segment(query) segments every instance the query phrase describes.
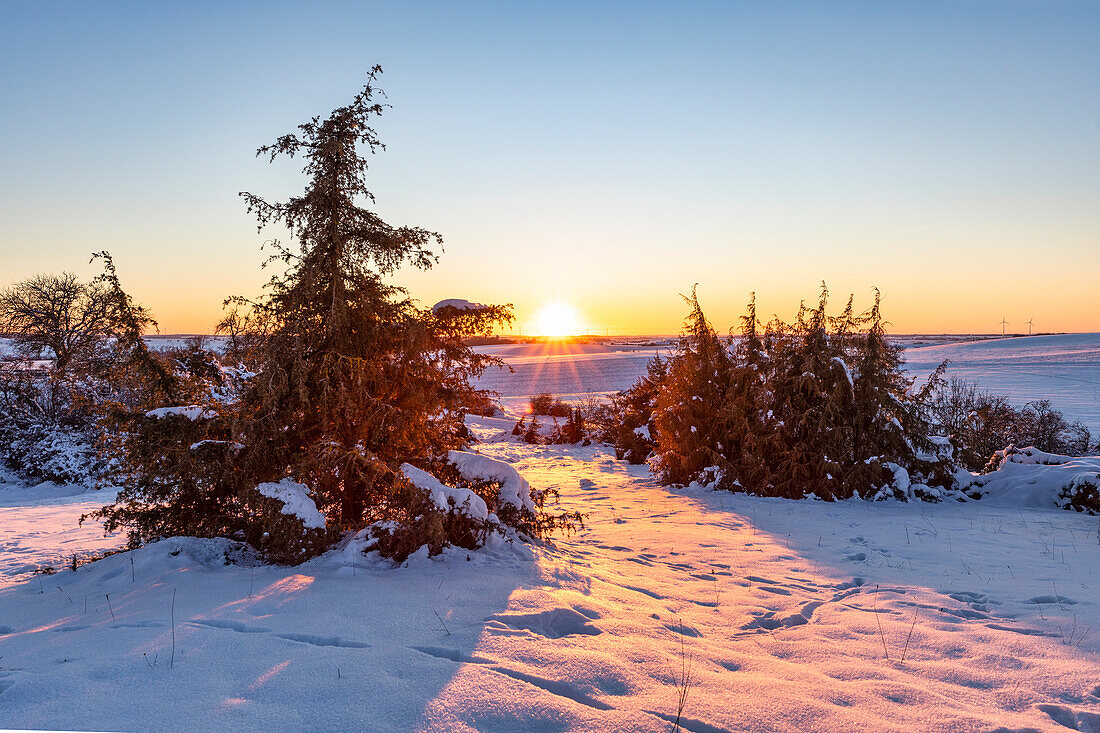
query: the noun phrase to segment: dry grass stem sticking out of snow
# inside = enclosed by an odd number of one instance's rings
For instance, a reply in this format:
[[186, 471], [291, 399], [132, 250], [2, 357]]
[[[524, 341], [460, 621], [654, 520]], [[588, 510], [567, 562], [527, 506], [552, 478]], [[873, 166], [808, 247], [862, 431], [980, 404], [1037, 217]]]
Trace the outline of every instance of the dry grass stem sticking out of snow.
[[906, 640], [901, 657], [901, 663], [905, 663], [906, 656], [915, 627], [917, 615], [917, 607], [914, 605], [912, 622]]
[[881, 641], [883, 646], [885, 657], [888, 661], [890, 659], [886, 642], [878, 610], [877, 609], [877, 599], [879, 588], [876, 584], [873, 600], [873, 611], [876, 621]]
[[176, 590], [177, 589], [173, 588], [170, 611], [171, 621], [171, 649], [170, 668], [174, 667], [174, 661], [176, 642], [174, 609]]
[[679, 620], [680, 652], [680, 668], [678, 673], [674, 671], [674, 681], [677, 694], [677, 711], [672, 730], [676, 732], [681, 730], [680, 721], [685, 709], [690, 689], [693, 683], [692, 668], [692, 661], [686, 650], [685, 634], [682, 620]]

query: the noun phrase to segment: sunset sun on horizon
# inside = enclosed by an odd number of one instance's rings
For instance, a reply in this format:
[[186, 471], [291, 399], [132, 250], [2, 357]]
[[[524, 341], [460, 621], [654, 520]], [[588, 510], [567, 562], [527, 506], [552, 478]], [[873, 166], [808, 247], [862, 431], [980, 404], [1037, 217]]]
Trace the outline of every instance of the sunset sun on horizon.
[[536, 315], [535, 328], [535, 335], [556, 339], [575, 335], [580, 326], [578, 312], [574, 307], [567, 303], [560, 301], [555, 301], [544, 304]]

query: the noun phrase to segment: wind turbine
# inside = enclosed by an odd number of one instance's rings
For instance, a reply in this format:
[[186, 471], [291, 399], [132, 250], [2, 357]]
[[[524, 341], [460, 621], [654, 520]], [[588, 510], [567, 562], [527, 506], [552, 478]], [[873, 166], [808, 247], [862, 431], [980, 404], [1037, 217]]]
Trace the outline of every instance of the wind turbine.
[[1005, 326], [1009, 324], [1008, 323], [1003, 317], [1001, 322], [1002, 328], [1002, 338], [1005, 337]]
[[1028, 335], [1031, 336], [1032, 332], [1033, 320], [1029, 318], [1029, 320], [1027, 323], [1029, 327], [1029, 331]]

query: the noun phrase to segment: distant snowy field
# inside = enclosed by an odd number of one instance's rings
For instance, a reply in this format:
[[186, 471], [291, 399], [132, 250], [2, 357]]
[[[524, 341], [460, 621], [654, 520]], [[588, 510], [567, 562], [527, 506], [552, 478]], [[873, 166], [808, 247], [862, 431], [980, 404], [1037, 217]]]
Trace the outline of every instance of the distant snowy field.
[[910, 348], [905, 351], [906, 366], [915, 375], [928, 375], [945, 359], [949, 360], [948, 375], [957, 375], [994, 393], [1005, 394], [1019, 404], [1034, 400], [1047, 399], [1070, 420], [1079, 420], [1090, 428], [1095, 436], [1100, 434], [1100, 334], [1094, 333], [1009, 338]]
[[[1005, 394], [1019, 405], [1031, 400], [1048, 399], [1071, 420], [1079, 420], [1090, 427], [1095, 435], [1100, 435], [1100, 333], [1056, 335], [937, 343], [937, 337], [904, 337], [906, 367], [914, 376], [924, 379], [945, 359], [950, 360], [947, 375], [958, 375], [994, 393]], [[526, 397], [543, 391], [575, 398], [591, 393], [605, 394], [629, 387], [645, 371], [646, 363], [658, 352], [667, 355], [671, 341], [660, 346], [592, 345], [522, 345], [491, 347], [482, 350], [501, 357], [515, 371], [490, 370], [481, 381], [481, 386], [500, 392], [506, 405], [517, 405]]]

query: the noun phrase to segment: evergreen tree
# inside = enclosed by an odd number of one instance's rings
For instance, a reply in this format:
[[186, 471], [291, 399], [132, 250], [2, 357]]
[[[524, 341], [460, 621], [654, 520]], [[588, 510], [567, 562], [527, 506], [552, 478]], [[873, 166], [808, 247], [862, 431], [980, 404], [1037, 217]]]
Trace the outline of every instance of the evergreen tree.
[[[384, 279], [405, 263], [425, 270], [435, 262], [440, 235], [423, 228], [391, 225], [364, 205], [374, 201], [365, 183], [367, 164], [360, 148], [373, 153], [382, 147], [369, 122], [384, 111], [375, 83], [382, 70], [376, 66], [353, 101], [324, 118], [316, 117], [256, 152], [269, 158], [302, 156], [308, 183], [302, 195], [274, 204], [249, 192], [242, 194], [261, 227], [281, 224], [300, 243], [297, 252], [276, 242], [276, 259], [286, 268], [271, 280], [267, 294], [258, 300], [233, 299], [233, 305], [248, 312], [228, 325], [249, 338], [253, 377], [239, 400], [229, 405], [210, 403], [201, 420], [138, 418], [124, 460], [130, 479], [117, 502], [100, 512], [109, 530], [128, 526], [136, 541], [169, 534], [237, 535], [275, 553], [271, 501], [258, 494], [257, 485], [289, 478], [307, 486], [327, 521], [328, 539], [381, 520], [408, 522], [422, 514], [424, 502], [398, 470], [403, 462], [429, 469], [440, 464], [449, 450], [465, 448], [471, 440], [462, 422], [469, 405], [482, 403], [487, 395], [470, 385], [496, 359], [470, 351], [465, 341], [511, 319], [510, 305], [434, 312], [416, 307], [404, 290]], [[314, 537], [283, 555], [289, 557], [319, 551], [326, 538]]]
[[725, 447], [722, 441], [729, 433], [728, 413], [720, 408], [725, 404], [732, 380], [734, 364], [727, 344], [723, 343], [703, 313], [694, 287], [690, 296], [682, 296], [691, 309], [685, 321], [685, 333], [681, 338], [676, 353], [669, 361], [666, 374], [657, 393], [657, 402], [653, 420], [656, 428], [656, 449], [651, 464], [660, 480], [676, 483], [687, 483], [708, 467], [726, 468]]
[[[655, 395], [653, 452], [648, 459], [660, 481], [671, 483], [706, 482], [718, 487], [797, 499], [811, 493], [825, 499], [880, 495], [888, 486], [905, 485], [904, 499], [914, 492], [934, 499], [955, 486], [949, 452], [933, 436], [930, 395], [941, 381], [942, 367], [920, 391], [901, 369], [900, 349], [887, 341], [877, 293], [871, 310], [856, 316], [852, 297], [837, 316], [827, 314], [828, 291], [824, 283], [816, 306], [801, 304], [794, 324], [774, 319], [761, 334], [753, 295], [741, 320], [740, 339], [732, 350], [719, 338], [704, 316], [695, 293], [686, 300], [691, 308], [678, 349], [650, 385], [643, 381], [613, 398], [611, 412], [621, 420], [618, 431], [610, 431], [620, 456], [635, 447], [627, 431], [641, 410], [633, 407], [649, 390]], [[909, 479], [897, 480], [903, 470]]]

